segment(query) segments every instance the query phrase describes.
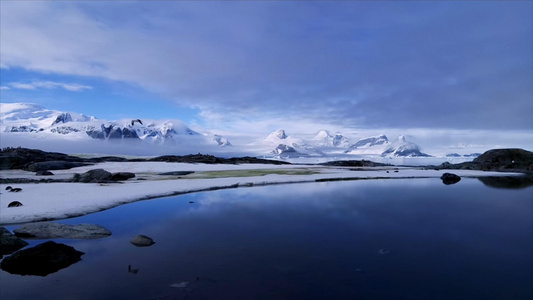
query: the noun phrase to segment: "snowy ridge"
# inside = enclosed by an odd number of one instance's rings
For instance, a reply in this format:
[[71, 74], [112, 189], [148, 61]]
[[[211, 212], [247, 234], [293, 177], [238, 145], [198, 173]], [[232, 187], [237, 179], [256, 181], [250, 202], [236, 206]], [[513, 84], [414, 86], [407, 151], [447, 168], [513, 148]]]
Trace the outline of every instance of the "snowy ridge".
[[429, 157], [429, 155], [421, 152], [419, 146], [412, 142], [406, 140], [405, 136], [400, 136], [392, 142], [383, 134], [376, 136], [361, 139], [354, 144], [350, 144], [347, 138], [340, 133], [332, 134], [326, 130], [320, 130], [314, 137], [309, 140], [305, 140], [291, 136], [286, 134], [285, 130], [281, 129], [271, 133], [263, 140], [263, 144], [269, 146], [269, 152], [281, 158], [316, 156], [323, 156], [344, 154], [344, 155], [392, 157]]
[[267, 136], [264, 140], [260, 142], [265, 148], [270, 149], [268, 154], [273, 154], [277, 157], [282, 158], [296, 157], [317, 156], [321, 156], [325, 155], [322, 151], [310, 145], [303, 140], [286, 134], [285, 130], [281, 129], [273, 132]]
[[345, 137], [339, 132], [335, 133], [335, 135], [332, 134], [327, 130], [324, 129], [319, 131], [316, 135], [311, 141], [314, 145], [318, 146], [327, 147], [335, 147], [344, 148], [349, 147], [349, 140]]
[[189, 143], [198, 143], [225, 146], [231, 146], [230, 142], [221, 136], [203, 135], [191, 129], [179, 120], [166, 121], [146, 120], [126, 120], [112, 121], [100, 120], [94, 117], [72, 112], [63, 112], [47, 109], [43, 106], [29, 103], [0, 103], [0, 130], [3, 134], [12, 133], [24, 133], [37, 134], [41, 136], [55, 136], [59, 135], [63, 138], [69, 140], [89, 139], [102, 140], [119, 140], [140, 141], [155, 145], [179, 145], [183, 142]]

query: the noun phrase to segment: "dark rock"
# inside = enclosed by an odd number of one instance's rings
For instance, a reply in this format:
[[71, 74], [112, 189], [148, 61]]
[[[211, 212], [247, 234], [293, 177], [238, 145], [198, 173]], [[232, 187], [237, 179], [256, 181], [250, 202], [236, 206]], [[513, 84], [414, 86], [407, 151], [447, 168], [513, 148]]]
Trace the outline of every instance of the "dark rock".
[[133, 138], [131, 139], [139, 138], [137, 134], [134, 130], [131, 130], [127, 128], [123, 128], [122, 131], [123, 138]]
[[36, 174], [38, 176], [49, 176], [54, 175], [53, 173], [47, 170], [39, 170], [41, 171], [37, 171]]
[[75, 263], [81, 260], [81, 256], [85, 253], [76, 250], [72, 247], [63, 244], [59, 244], [52, 241], [48, 241], [31, 248], [21, 250], [3, 259], [0, 265], [1, 269], [12, 274], [46, 276], [49, 274], [54, 273]]
[[449, 173], [444, 173], [440, 178], [443, 182], [445, 185], [449, 185], [454, 184], [460, 181], [461, 179], [461, 177], [455, 174]]
[[[274, 165], [291, 164], [283, 161], [262, 159], [252, 157], [245, 156], [247, 157], [228, 158], [230, 159], [217, 157], [211, 155], [195, 154], [191, 154], [189, 155], [181, 156], [169, 155], [156, 157], [148, 160], [149, 161], [177, 162], [182, 163], [194, 163], [217, 164], [274, 164]], [[131, 159], [130, 161], [134, 162], [145, 161], [140, 159]]]
[[75, 176], [74, 181], [79, 182], [89, 183], [90, 182], [94, 183], [97, 182], [105, 182], [111, 180], [112, 175], [113, 174], [103, 169], [94, 169], [86, 172], [78, 176]]
[[129, 160], [123, 157], [109, 156], [105, 156], [103, 157], [98, 157], [88, 158], [87, 160], [91, 162], [97, 163], [106, 162], [125, 162]]
[[102, 226], [94, 224], [86, 224], [72, 225], [49, 222], [39, 222], [37, 223], [31, 223], [25, 224], [14, 230], [15, 235], [19, 237], [23, 237], [41, 239], [55, 238], [78, 239], [96, 239], [110, 236], [112, 232]]
[[40, 150], [35, 149], [19, 148], [5, 148], [0, 151], [0, 169], [21, 169], [28, 170], [28, 165], [39, 162], [59, 161], [72, 162], [84, 162], [85, 160], [81, 158], [64, 154], [63, 153], [47, 152]]
[[12, 234], [10, 231], [3, 227], [0, 227], [0, 257], [3, 255], [10, 254], [24, 247], [29, 244], [27, 242]]
[[8, 208], [13, 207], [19, 207], [24, 205], [20, 202], [18, 201], [12, 201], [14, 202], [10, 202], [8, 205]]
[[109, 133], [108, 138], [111, 139], [121, 139], [122, 137], [122, 129], [120, 127], [114, 126], [113, 127]]
[[94, 139], [99, 139], [104, 140], [105, 138], [104, 132], [103, 132], [99, 130], [89, 130], [85, 132], [87, 135]]
[[55, 121], [51, 124], [52, 126], [57, 124], [71, 122], [73, 120], [71, 115], [68, 113], [63, 113], [59, 115], [58, 116]]
[[114, 181], [121, 181], [136, 177], [135, 176], [135, 174], [130, 172], [119, 172], [117, 173], [113, 173], [109, 180]]
[[37, 162], [29, 164], [28, 165], [24, 167], [24, 170], [35, 172], [41, 171], [52, 170], [61, 170], [84, 166], [89, 165], [86, 163], [81, 162], [59, 161], [45, 161], [43, 162]]
[[12, 188], [11, 186], [7, 186], [9, 187], [6, 187], [6, 191], [7, 190], [10, 192], [18, 192], [22, 191], [22, 188]]
[[183, 176], [194, 173], [194, 171], [172, 171], [170, 172], [160, 173], [157, 175], [170, 175], [179, 176]]
[[138, 247], [144, 247], [153, 245], [155, 243], [150, 237], [143, 235], [136, 235], [131, 241], [130, 239], [130, 243]]

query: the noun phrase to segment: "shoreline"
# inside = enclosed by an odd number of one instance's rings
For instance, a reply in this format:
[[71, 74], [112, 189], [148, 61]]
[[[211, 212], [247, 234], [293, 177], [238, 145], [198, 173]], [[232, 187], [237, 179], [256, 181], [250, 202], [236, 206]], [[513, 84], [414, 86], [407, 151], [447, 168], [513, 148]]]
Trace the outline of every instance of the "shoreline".
[[[462, 177], [491, 177], [524, 176], [520, 173], [470, 170], [435, 170], [419, 168], [407, 168], [394, 166], [384, 167], [368, 167], [362, 168], [309, 165], [273, 165], [251, 164], [232, 165], [218, 164], [217, 165], [157, 162], [105, 162], [89, 166], [54, 171], [55, 177], [64, 179], [76, 173], [81, 173], [91, 169], [102, 168], [111, 172], [120, 171], [134, 172], [138, 177], [116, 183], [91, 183], [57, 182], [21, 183], [15, 185], [23, 190], [18, 193], [11, 193], [4, 190], [8, 184], [0, 183], [0, 225], [12, 225], [25, 223], [66, 219], [98, 212], [129, 203], [185, 194], [222, 189], [287, 184], [355, 180], [438, 178], [444, 173], [452, 172]], [[35, 177], [34, 173], [20, 170], [2, 170], [0, 174], [0, 178], [30, 178]], [[157, 175], [169, 171], [186, 170], [195, 172], [186, 176], [166, 176]], [[24, 206], [8, 208], [10, 201], [20, 201]]]

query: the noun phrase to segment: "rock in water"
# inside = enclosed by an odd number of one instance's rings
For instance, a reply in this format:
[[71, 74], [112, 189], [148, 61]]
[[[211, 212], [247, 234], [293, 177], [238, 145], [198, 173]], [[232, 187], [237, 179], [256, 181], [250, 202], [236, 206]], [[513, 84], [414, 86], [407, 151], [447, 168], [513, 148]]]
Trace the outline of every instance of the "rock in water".
[[81, 260], [81, 256], [85, 253], [76, 250], [72, 247], [63, 244], [59, 244], [52, 241], [48, 241], [31, 248], [25, 249], [17, 252], [3, 259], [0, 265], [1, 269], [12, 274], [45, 276], [49, 274], [54, 273], [75, 263]]
[[36, 223], [31, 223], [25, 224], [14, 230], [15, 235], [21, 237], [27, 237], [40, 239], [55, 238], [80, 239], [94, 239], [106, 237], [111, 235], [111, 231], [102, 226], [94, 224], [84, 224], [74, 225], [62, 224], [51, 222], [40, 222]]
[[131, 241], [130, 239], [130, 243], [138, 247], [144, 247], [153, 245], [155, 243], [150, 237], [143, 235], [136, 235]]
[[461, 177], [455, 174], [449, 173], [445, 173], [441, 176], [440, 180], [441, 179], [445, 185], [449, 185], [454, 184], [460, 181], [461, 179]]
[[2, 255], [9, 254], [10, 254], [24, 247], [29, 244], [27, 242], [13, 235], [10, 231], [3, 227], [0, 227], [0, 257], [1, 259]]

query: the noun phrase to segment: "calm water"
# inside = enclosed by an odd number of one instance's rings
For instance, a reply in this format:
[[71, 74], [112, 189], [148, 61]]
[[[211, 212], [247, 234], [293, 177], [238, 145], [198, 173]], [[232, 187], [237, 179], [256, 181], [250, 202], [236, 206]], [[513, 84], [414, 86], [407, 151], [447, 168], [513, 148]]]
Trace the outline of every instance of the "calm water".
[[[193, 194], [134, 203], [92, 215], [61, 221], [68, 224], [93, 223], [104, 225], [114, 233], [111, 237], [97, 240], [56, 240], [84, 252], [81, 261], [46, 277], [12, 275], [0, 270], [0, 299], [433, 299], [533, 299], [533, 187], [515, 190], [491, 188], [474, 179], [464, 179], [456, 185], [444, 186], [439, 179], [410, 179], [337, 182], [287, 185], [235, 189]], [[135, 234], [144, 234], [153, 238], [157, 244], [139, 249], [128, 242]], [[190, 282], [185, 288], [169, 287], [186, 281]], [[128, 265], [139, 270], [137, 274], [128, 273]], [[33, 239], [31, 245], [42, 243]]]

